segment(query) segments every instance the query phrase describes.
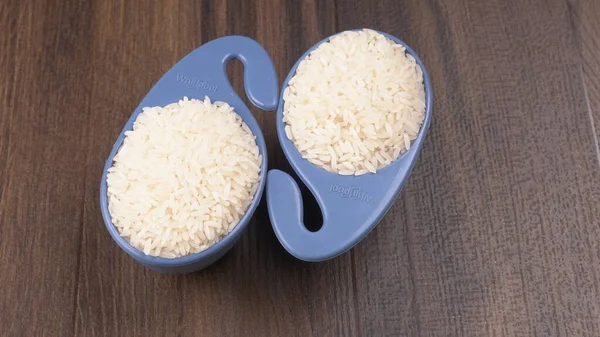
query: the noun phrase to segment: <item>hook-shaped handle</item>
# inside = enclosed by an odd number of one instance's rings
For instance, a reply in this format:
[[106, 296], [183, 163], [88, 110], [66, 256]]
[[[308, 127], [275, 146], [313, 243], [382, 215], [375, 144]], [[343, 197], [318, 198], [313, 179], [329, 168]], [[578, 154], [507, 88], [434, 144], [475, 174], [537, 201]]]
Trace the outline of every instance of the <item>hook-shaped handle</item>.
[[[278, 90], [278, 83], [276, 71], [274, 65], [267, 52], [255, 41], [249, 38], [242, 36], [229, 36], [214, 40], [204, 45], [205, 49], [209, 54], [207, 58], [207, 64], [210, 64], [213, 60], [222, 65], [220, 70], [218, 66], [215, 68], [222, 71], [218, 74], [225, 75], [225, 80], [232, 94], [234, 93], [226, 77], [226, 64], [233, 59], [238, 59], [244, 64], [244, 86], [246, 94], [250, 101], [256, 106], [264, 110], [270, 111], [275, 110], [277, 106]], [[211, 71], [211, 68], [207, 68], [206, 71]]]
[[286, 250], [299, 259], [311, 262], [323, 261], [338, 256], [351, 248], [366, 236], [384, 216], [398, 195], [415, 163], [420, 146], [420, 141], [401, 158], [389, 166], [373, 174], [358, 176], [343, 176], [327, 172], [311, 164], [292, 162], [293, 167], [315, 197], [323, 214], [323, 224], [320, 230], [311, 233], [303, 223], [303, 204], [300, 190], [296, 182], [290, 175], [278, 170], [270, 170], [268, 174], [267, 191], [267, 201], [270, 217], [275, 233]]
[[183, 58], [157, 82], [144, 99], [138, 108], [146, 106], [160, 106], [175, 102], [185, 96], [203, 99], [206, 95], [213, 101], [226, 101], [240, 114], [242, 110], [246, 112], [247, 108], [233, 89], [227, 77], [226, 68], [227, 63], [233, 59], [240, 59], [244, 65], [244, 86], [246, 94], [253, 104], [263, 110], [272, 111], [277, 107], [278, 89], [278, 81], [275, 68], [268, 54], [260, 44], [250, 38], [242, 36], [228, 36], [208, 42], [190, 53]]

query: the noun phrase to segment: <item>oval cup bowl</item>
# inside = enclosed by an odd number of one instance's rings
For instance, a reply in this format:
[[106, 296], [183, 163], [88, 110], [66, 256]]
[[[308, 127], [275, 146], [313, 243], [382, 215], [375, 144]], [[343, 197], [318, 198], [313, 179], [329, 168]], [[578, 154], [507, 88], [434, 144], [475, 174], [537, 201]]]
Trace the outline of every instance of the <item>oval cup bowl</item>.
[[[254, 40], [241, 36], [228, 36], [206, 43], [183, 58], [160, 79], [140, 103], [120, 133], [104, 166], [100, 188], [100, 203], [102, 216], [106, 227], [112, 238], [123, 250], [141, 264], [155, 271], [166, 273], [189, 273], [208, 267], [228, 252], [242, 235], [259, 203], [265, 186], [267, 166], [267, 149], [261, 129], [250, 111], [232, 88], [227, 78], [226, 64], [235, 57], [244, 63], [244, 83], [246, 94], [252, 103], [263, 110], [271, 111], [276, 108], [278, 95], [278, 83], [274, 65], [266, 51]], [[251, 203], [246, 212], [232, 231], [215, 244], [201, 252], [178, 258], [164, 258], [147, 255], [130, 245], [128, 241], [120, 235], [113, 223], [108, 209], [107, 182], [108, 169], [112, 166], [114, 157], [123, 144], [126, 131], [132, 130], [134, 122], [144, 107], [165, 106], [178, 101], [184, 97], [202, 99], [207, 95], [212, 102], [221, 101], [228, 103], [247, 125], [256, 137], [256, 142], [262, 157], [260, 180], [258, 188]]]
[[280, 144], [287, 159], [298, 176], [314, 196], [321, 209], [323, 217], [323, 225], [317, 232], [310, 232], [303, 223], [303, 210], [302, 197], [296, 181], [288, 174], [278, 170], [270, 170], [268, 174], [267, 201], [270, 219], [276, 235], [286, 250], [298, 259], [311, 262], [318, 262], [333, 258], [347, 251], [363, 239], [381, 220], [396, 200], [414, 165], [420, 152], [431, 121], [433, 96], [431, 83], [424, 65], [414, 50], [398, 38], [383, 32], [377, 32], [406, 48], [406, 52], [414, 57], [418, 65], [422, 69], [425, 92], [425, 118], [417, 136], [407, 151], [390, 164], [373, 174], [369, 173], [358, 176], [346, 176], [326, 171], [303, 158], [295, 146], [286, 136], [283, 118], [283, 93], [298, 66], [313, 50], [336, 34], [321, 40], [301, 56], [289, 73], [282, 86], [276, 118], [276, 127]]

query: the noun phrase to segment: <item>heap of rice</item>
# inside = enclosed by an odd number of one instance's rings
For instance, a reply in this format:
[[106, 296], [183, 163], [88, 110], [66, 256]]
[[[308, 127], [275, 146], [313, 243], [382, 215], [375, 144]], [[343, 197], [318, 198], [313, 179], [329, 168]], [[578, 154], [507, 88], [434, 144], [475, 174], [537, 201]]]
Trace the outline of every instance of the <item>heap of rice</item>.
[[372, 30], [349, 31], [338, 34], [312, 51], [298, 66], [295, 74], [290, 80], [283, 94], [284, 103], [283, 116], [286, 134], [304, 158], [325, 170], [343, 175], [360, 175], [370, 172], [374, 173], [392, 162], [409, 149], [412, 141], [416, 138], [425, 117], [425, 93], [422, 70], [411, 55], [406, 52], [404, 47]]
[[132, 131], [128, 131], [123, 145], [114, 158], [114, 165], [109, 169], [107, 177], [109, 210], [113, 223], [121, 234], [131, 245], [149, 255], [171, 258], [179, 257], [199, 252], [216, 243], [233, 229], [247, 210], [258, 187], [262, 160], [252, 132], [228, 104], [220, 102], [213, 103], [206, 97], [204, 101], [184, 99], [164, 107], [144, 108], [136, 120]]

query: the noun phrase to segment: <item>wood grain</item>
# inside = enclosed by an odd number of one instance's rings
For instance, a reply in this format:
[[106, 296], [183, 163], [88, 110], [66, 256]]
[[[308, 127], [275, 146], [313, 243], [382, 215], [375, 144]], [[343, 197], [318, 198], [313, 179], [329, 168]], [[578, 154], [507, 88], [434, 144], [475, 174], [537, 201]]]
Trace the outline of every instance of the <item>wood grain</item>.
[[421, 157], [400, 199], [383, 222], [354, 252], [357, 260], [357, 275], [363, 275], [357, 286], [361, 324], [367, 335], [376, 335], [382, 331], [395, 335], [456, 336], [595, 336], [600, 334], [600, 302], [598, 298], [600, 215], [596, 205], [599, 195], [600, 175], [579, 73], [579, 60], [573, 45], [566, 3], [559, 1], [406, 1], [401, 8], [389, 2], [342, 1], [338, 7], [339, 30], [372, 25], [401, 37], [421, 55], [433, 78], [435, 102], [432, 126]]
[[581, 73], [584, 79], [584, 87], [588, 110], [596, 142], [596, 149], [598, 156], [598, 161], [600, 166], [600, 147], [599, 143], [600, 135], [600, 59], [598, 55], [600, 51], [600, 37], [598, 33], [600, 30], [600, 21], [597, 20], [600, 13], [600, 2], [592, 0], [569, 0], [567, 3], [569, 8], [570, 14], [578, 49], [581, 57]]
[[[3, 0], [0, 4], [0, 336], [531, 336], [600, 336], [600, 159], [598, 146], [600, 100], [599, 25], [600, 6], [594, 0], [454, 0], [360, 1], [356, 0], [156, 1]], [[434, 117], [423, 152], [401, 196], [378, 227], [352, 251], [319, 265], [299, 262], [286, 253], [273, 234], [264, 202], [260, 205], [242, 241], [216, 265], [200, 273], [182, 276], [157, 274], [140, 266], [117, 247], [106, 231], [99, 212], [98, 188], [103, 164], [123, 124], [151, 86], [182, 57], [208, 40], [237, 33], [257, 39], [271, 54], [281, 81], [306, 48], [337, 31], [363, 27], [375, 28], [396, 35], [413, 47], [425, 62], [434, 86]], [[267, 139], [270, 167], [291, 171], [277, 142], [274, 114], [251, 107]], [[320, 219], [318, 207], [305, 189], [305, 217], [318, 226]], [[234, 61], [227, 69], [235, 89], [242, 94], [242, 64]]]
[[9, 1], [2, 3], [0, 12], [2, 44], [0, 55], [0, 89], [2, 106], [0, 112], [0, 187], [0, 335], [5, 336], [34, 336], [55, 335], [60, 332], [72, 334], [74, 308], [81, 239], [82, 208], [86, 151], [87, 112], [90, 94], [90, 76], [89, 59], [91, 35], [90, 24], [91, 11], [87, 2], [73, 1], [61, 1], [31, 2]]

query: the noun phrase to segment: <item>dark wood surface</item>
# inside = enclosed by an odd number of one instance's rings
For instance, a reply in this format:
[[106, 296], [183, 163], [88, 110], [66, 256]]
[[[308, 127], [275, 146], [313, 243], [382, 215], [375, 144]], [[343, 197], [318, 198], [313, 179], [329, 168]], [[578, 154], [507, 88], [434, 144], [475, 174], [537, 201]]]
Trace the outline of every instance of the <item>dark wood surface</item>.
[[[1, 0], [0, 5], [0, 336], [600, 336], [600, 109], [600, 2], [593, 0], [540, 0], [274, 1], [205, 1]], [[158, 274], [141, 267], [116, 246], [105, 229], [99, 212], [98, 189], [103, 163], [123, 124], [151, 86], [180, 58], [203, 43], [223, 35], [240, 34], [255, 38], [271, 53], [281, 81], [298, 57], [318, 40], [338, 31], [363, 27], [376, 28], [400, 37], [417, 51], [428, 68], [434, 87], [434, 118], [419, 161], [396, 203], [376, 229], [353, 250], [331, 261], [315, 264], [299, 262], [286, 253], [273, 234], [263, 202], [243, 238], [219, 263], [202, 272], [184, 276]], [[270, 168], [288, 169], [274, 133], [274, 114], [254, 110], [269, 144]], [[236, 62], [228, 68], [234, 87], [241, 89], [242, 66]], [[313, 204], [308, 215], [319, 212]]]

